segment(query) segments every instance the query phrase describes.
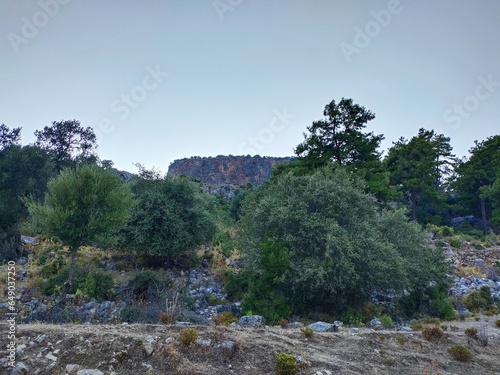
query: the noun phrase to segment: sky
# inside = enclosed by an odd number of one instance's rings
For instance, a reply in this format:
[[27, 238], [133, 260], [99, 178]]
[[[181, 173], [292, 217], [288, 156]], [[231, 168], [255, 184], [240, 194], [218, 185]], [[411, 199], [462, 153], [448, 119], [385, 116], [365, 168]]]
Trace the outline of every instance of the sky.
[[136, 172], [135, 162], [165, 172], [174, 159], [196, 156], [237, 155], [290, 156], [313, 121], [322, 119], [325, 105], [345, 97], [375, 113], [376, 118], [368, 123], [366, 131], [386, 135], [380, 150], [387, 150], [399, 137], [412, 138], [422, 127], [449, 136], [456, 156], [465, 156], [474, 142], [499, 133], [500, 103], [500, 0], [488, 0], [144, 0], [0, 0], [0, 122], [10, 127], [22, 127], [22, 144], [34, 143], [34, 132], [56, 121], [76, 119], [85, 127], [93, 127], [98, 137], [98, 153], [101, 159], [113, 160], [116, 168]]

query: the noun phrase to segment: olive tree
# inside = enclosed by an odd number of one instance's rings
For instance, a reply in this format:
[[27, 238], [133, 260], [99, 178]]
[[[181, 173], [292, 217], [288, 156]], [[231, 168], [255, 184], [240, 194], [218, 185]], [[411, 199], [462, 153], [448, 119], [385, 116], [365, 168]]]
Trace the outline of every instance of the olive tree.
[[73, 169], [65, 169], [57, 177], [50, 180], [48, 184], [48, 190], [42, 203], [38, 203], [33, 200], [26, 200], [32, 226], [36, 231], [60, 241], [64, 246], [68, 246], [71, 258], [67, 281], [64, 285], [62, 296], [63, 302], [71, 285], [77, 252], [80, 247], [87, 245], [113, 245], [117, 240], [117, 232], [123, 227], [130, 217], [130, 211], [134, 202], [132, 194], [128, 185], [122, 182], [118, 175], [110, 170], [104, 169], [92, 164], [86, 164]]

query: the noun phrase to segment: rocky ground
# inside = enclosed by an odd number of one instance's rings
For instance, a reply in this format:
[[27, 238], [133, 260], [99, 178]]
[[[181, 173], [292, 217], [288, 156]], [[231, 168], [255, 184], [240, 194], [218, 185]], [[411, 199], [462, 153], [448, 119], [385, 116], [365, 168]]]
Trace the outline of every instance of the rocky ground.
[[[284, 352], [299, 356], [300, 368], [298, 374], [324, 375], [341, 374], [439, 374], [443, 375], [472, 374], [492, 375], [500, 373], [500, 330], [494, 323], [498, 316], [450, 322], [446, 324], [457, 326], [456, 331], [446, 330], [445, 335], [439, 342], [429, 342], [417, 331], [376, 330], [362, 327], [358, 332], [342, 326], [338, 332], [316, 333], [308, 340], [299, 328], [264, 327], [256, 328], [200, 326], [189, 326], [199, 331], [198, 341], [188, 346], [183, 346], [179, 341], [180, 331], [187, 328], [183, 325], [53, 325], [33, 324], [17, 326], [17, 371], [8, 367], [5, 359], [1, 359], [0, 370], [1, 374], [45, 374], [60, 375], [65, 374], [94, 375], [182, 374], [187, 375], [233, 374], [274, 374], [275, 361], [278, 354]], [[448, 350], [454, 343], [470, 347], [474, 358], [469, 362], [461, 362], [451, 358]], [[469, 338], [464, 332], [467, 327], [484, 327], [488, 335], [487, 345], [483, 346], [479, 340]], [[0, 346], [5, 349], [8, 344], [7, 335], [2, 335]], [[1, 332], [7, 332], [9, 326], [4, 322], [0, 322]]]

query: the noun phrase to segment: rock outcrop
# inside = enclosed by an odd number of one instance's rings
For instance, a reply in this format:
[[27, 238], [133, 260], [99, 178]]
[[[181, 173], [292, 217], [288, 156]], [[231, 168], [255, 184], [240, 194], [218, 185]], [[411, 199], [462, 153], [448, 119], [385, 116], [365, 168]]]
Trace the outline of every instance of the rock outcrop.
[[174, 176], [185, 175], [196, 179], [207, 185], [231, 185], [242, 186], [248, 183], [258, 186], [260, 185], [271, 176], [271, 170], [276, 164], [296, 160], [292, 157], [277, 157], [245, 156], [219, 156], [215, 157], [194, 157], [176, 160], [170, 164], [168, 171], [168, 176]]

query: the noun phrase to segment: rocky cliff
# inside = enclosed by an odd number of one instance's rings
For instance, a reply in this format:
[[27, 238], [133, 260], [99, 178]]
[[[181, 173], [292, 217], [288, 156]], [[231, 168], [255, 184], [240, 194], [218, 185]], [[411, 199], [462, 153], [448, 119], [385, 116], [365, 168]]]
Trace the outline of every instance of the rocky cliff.
[[271, 169], [277, 164], [294, 160], [294, 157], [277, 157], [245, 156], [219, 156], [215, 157], [194, 157], [176, 160], [170, 164], [168, 171], [169, 176], [187, 175], [196, 179], [207, 185], [234, 185], [238, 186], [245, 185], [249, 182], [256, 186], [260, 185], [271, 176]]

